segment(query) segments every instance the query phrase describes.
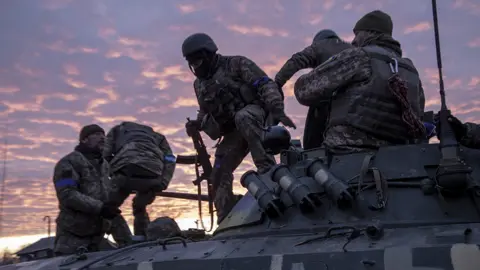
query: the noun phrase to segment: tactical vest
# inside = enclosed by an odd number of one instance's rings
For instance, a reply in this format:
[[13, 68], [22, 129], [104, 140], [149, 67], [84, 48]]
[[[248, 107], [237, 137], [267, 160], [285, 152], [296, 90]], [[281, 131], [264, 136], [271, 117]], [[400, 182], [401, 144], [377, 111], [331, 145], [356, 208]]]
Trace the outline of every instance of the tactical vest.
[[196, 93], [202, 109], [207, 113], [212, 116], [225, 133], [234, 128], [234, 117], [237, 112], [249, 104], [257, 104], [261, 105], [260, 99], [254, 87], [242, 82], [227, 72], [227, 67], [229, 63], [229, 57], [221, 56], [219, 58], [219, 66], [212, 78], [205, 80], [199, 80], [199, 93]]
[[349, 125], [367, 133], [371, 134], [377, 138], [389, 141], [395, 143], [407, 143], [411, 139], [406, 126], [402, 120], [402, 112], [399, 103], [388, 87], [388, 80], [394, 73], [396, 67], [398, 70], [398, 74], [406, 83], [408, 90], [408, 100], [415, 114], [420, 116], [422, 112], [419, 105], [420, 79], [417, 71], [410, 60], [398, 57], [394, 57], [392, 53], [385, 49], [378, 46], [367, 46], [362, 49], [369, 54], [372, 71], [372, 78], [365, 84], [357, 83], [345, 90], [344, 93], [355, 98], [342, 97], [334, 99], [332, 102], [329, 126], [340, 125]]
[[132, 142], [138, 142], [151, 143], [156, 145], [156, 141], [154, 136], [154, 132], [152, 128], [148, 126], [143, 125], [131, 122], [123, 122], [120, 127], [116, 135], [115, 146], [115, 152], [118, 152], [126, 144]]

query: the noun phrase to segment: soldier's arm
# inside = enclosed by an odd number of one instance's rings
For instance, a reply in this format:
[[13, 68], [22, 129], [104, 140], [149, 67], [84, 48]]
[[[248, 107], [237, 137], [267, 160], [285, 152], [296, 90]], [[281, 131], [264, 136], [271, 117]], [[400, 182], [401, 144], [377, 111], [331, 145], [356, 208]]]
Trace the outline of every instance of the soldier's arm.
[[461, 139], [459, 143], [467, 147], [471, 148], [480, 149], [480, 125], [478, 124], [473, 123], [469, 122], [465, 122], [464, 125], [466, 133], [465, 134]]
[[274, 115], [280, 115], [284, 113], [284, 105], [282, 96], [280, 90], [275, 82], [268, 77], [266, 73], [251, 60], [243, 56], [236, 56], [231, 59], [230, 67], [232, 72], [238, 76], [247, 84], [257, 89], [257, 92], [265, 105], [267, 110]]
[[105, 143], [103, 151], [103, 156], [109, 163], [113, 157], [114, 153], [113, 154], [115, 147], [115, 142], [114, 137], [117, 126], [115, 126], [108, 132], [105, 139]]
[[194, 85], [194, 90], [196, 95], [197, 101], [199, 105], [199, 109], [197, 112], [197, 116], [196, 120], [201, 121], [203, 121], [202, 120], [206, 113], [202, 107], [201, 102], [201, 101], [199, 98], [200, 84], [198, 79], [197, 78], [194, 82], [193, 87]]
[[159, 147], [162, 151], [164, 154], [164, 168], [162, 173], [162, 177], [168, 182], [170, 182], [173, 176], [175, 170], [176, 164], [176, 157], [175, 157], [171, 148], [165, 136], [159, 133], [157, 133], [157, 135], [159, 139]]
[[303, 50], [292, 55], [292, 57], [288, 60], [286, 62], [282, 67], [275, 77], [275, 82], [282, 88], [286, 82], [297, 72], [300, 70], [308, 68], [314, 68], [318, 65], [317, 63], [317, 59], [315, 51], [312, 46], [308, 46]]
[[79, 191], [80, 177], [71, 164], [72, 160], [65, 158], [57, 163], [54, 169], [53, 181], [59, 203], [64, 207], [85, 213], [94, 214], [99, 214], [103, 205], [101, 201], [93, 198], [84, 194]]
[[365, 81], [369, 79], [372, 71], [369, 62], [369, 57], [364, 51], [359, 48], [353, 48], [342, 51], [308, 73], [301, 76], [296, 82], [294, 86], [294, 93], [299, 103], [306, 106], [318, 106], [323, 102], [330, 99], [350, 84], [357, 82]]

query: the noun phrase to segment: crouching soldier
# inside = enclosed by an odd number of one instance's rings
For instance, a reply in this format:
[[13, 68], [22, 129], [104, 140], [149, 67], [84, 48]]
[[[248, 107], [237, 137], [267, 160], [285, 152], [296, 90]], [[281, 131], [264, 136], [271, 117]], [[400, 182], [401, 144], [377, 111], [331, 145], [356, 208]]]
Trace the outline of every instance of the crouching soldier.
[[117, 207], [106, 203], [108, 194], [106, 184], [108, 177], [108, 164], [102, 157], [102, 152], [105, 140], [104, 130], [99, 125], [88, 125], [82, 128], [79, 138], [80, 143], [76, 146], [74, 151], [65, 156], [57, 162], [54, 169], [53, 180], [59, 204], [60, 211], [56, 221], [57, 225], [54, 246], [54, 251], [57, 256], [76, 253], [80, 249], [91, 252], [98, 251], [105, 234], [109, 228], [105, 225], [112, 223], [104, 220], [112, 220], [122, 212]]
[[131, 122], [124, 122], [112, 128], [107, 135], [106, 143], [104, 149], [104, 157], [110, 162], [112, 179], [111, 180], [111, 189], [109, 197], [111, 203], [117, 207], [121, 206], [127, 197], [134, 191], [136, 192], [132, 205], [134, 218], [134, 234], [146, 236], [146, 229], [149, 223], [149, 217], [146, 207], [155, 201], [155, 193], [166, 189], [171, 181], [175, 168], [175, 157], [165, 137], [161, 134], [154, 131], [151, 127], [137, 123]]

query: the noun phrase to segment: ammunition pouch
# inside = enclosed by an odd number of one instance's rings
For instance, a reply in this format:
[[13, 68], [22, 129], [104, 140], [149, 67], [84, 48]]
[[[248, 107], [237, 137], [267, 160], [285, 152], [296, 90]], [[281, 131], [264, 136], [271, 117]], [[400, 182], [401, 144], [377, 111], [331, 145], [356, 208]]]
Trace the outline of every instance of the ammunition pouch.
[[219, 124], [214, 118], [211, 114], [206, 114], [202, 120], [201, 126], [201, 130], [206, 134], [213, 140], [215, 140], [219, 139], [222, 135], [221, 128]]

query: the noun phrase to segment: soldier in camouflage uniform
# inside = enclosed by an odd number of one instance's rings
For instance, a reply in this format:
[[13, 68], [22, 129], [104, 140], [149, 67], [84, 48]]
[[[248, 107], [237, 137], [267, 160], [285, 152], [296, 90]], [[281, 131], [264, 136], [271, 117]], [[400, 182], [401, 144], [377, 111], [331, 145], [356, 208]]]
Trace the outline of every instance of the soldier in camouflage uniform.
[[[342, 41], [334, 31], [326, 29], [316, 34], [311, 45], [296, 53], [285, 63], [275, 77], [275, 81], [279, 87], [283, 87], [286, 82], [297, 72], [303, 69], [314, 68], [318, 66], [334, 55], [353, 46], [349, 43]], [[303, 140], [303, 148], [308, 149], [320, 147], [323, 141], [323, 134], [325, 130], [329, 110], [328, 101], [324, 101], [309, 107], [305, 124]]]
[[[463, 146], [476, 149], [480, 149], [480, 125], [473, 123], [469, 122], [463, 123], [457, 118], [451, 115], [448, 119], [450, 123], [456, 138], [459, 143]], [[441, 130], [440, 126], [440, 122], [438, 120], [438, 114], [435, 118], [435, 123], [437, 127], [436, 129], [438, 138], [440, 139], [440, 134], [439, 134]]]
[[109, 198], [112, 204], [118, 207], [122, 205], [126, 198], [134, 191], [136, 191], [132, 206], [134, 218], [134, 235], [146, 235], [146, 229], [149, 223], [149, 217], [146, 207], [154, 202], [156, 196], [154, 192], [166, 190], [172, 178], [175, 168], [175, 158], [167, 140], [163, 135], [154, 131], [151, 127], [133, 122], [122, 122], [121, 124], [114, 127], [108, 132], [106, 142], [104, 149], [104, 157], [110, 162], [112, 179], [111, 188], [111, 192]]
[[267, 152], [262, 145], [265, 124], [280, 122], [287, 126], [295, 128], [293, 121], [285, 114], [282, 94], [276, 83], [267, 76], [265, 72], [251, 60], [243, 56], [224, 56], [216, 53], [218, 49], [212, 38], [203, 33], [197, 33], [186, 38], [182, 46], [182, 52], [187, 61], [190, 68], [197, 78], [194, 82], [194, 88], [200, 108], [196, 121], [191, 121], [186, 130], [195, 126], [204, 132], [213, 140], [223, 138], [215, 152], [214, 170], [212, 174], [212, 179], [216, 195], [214, 201], [217, 212], [217, 220], [219, 224], [230, 211], [235, 202], [232, 190], [233, 172], [237, 168], [249, 151], [259, 173], [266, 173], [275, 163], [274, 157]]
[[308, 106], [314, 105], [319, 101], [330, 100], [331, 108], [325, 138], [324, 145], [330, 152], [340, 154], [364, 151], [374, 150], [383, 145], [392, 145], [409, 143], [417, 139], [425, 137], [425, 128], [422, 122], [425, 101], [423, 89], [417, 70], [410, 59], [402, 58], [402, 52], [399, 42], [391, 37], [393, 26], [390, 16], [381, 11], [377, 10], [367, 14], [358, 21], [354, 28], [355, 37], [352, 44], [357, 47], [345, 50], [334, 56], [309, 73], [302, 76], [296, 81], [294, 90], [297, 100], [302, 104]]
[[104, 131], [99, 125], [89, 125], [82, 128], [79, 138], [80, 142], [73, 151], [58, 161], [54, 168], [53, 181], [59, 203], [60, 211], [55, 223], [57, 223], [54, 250], [57, 255], [72, 254], [81, 248], [91, 251], [97, 251], [102, 240], [111, 222], [105, 220], [111, 220], [122, 212], [117, 207], [106, 203], [108, 194], [106, 187], [109, 169], [108, 164], [102, 157], [102, 150], [104, 145], [105, 135]]

